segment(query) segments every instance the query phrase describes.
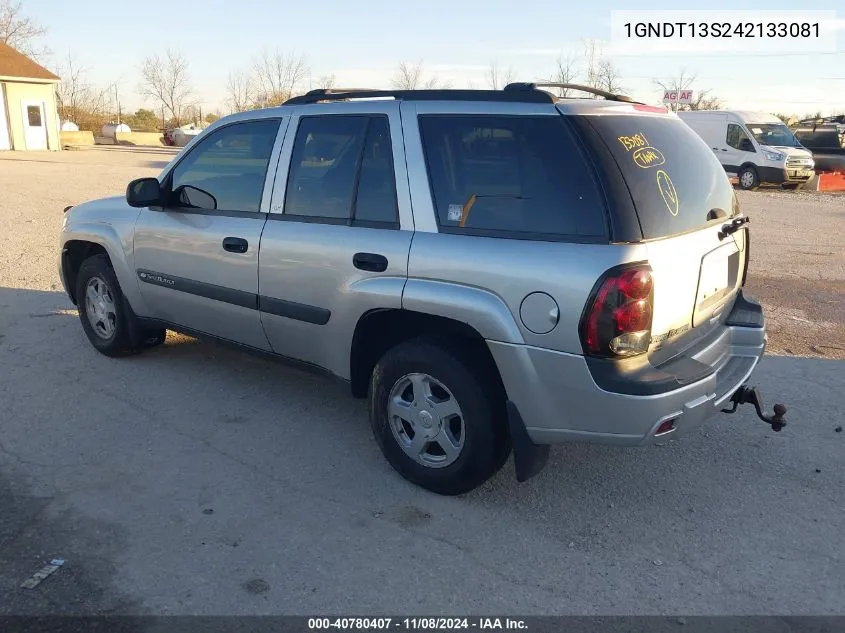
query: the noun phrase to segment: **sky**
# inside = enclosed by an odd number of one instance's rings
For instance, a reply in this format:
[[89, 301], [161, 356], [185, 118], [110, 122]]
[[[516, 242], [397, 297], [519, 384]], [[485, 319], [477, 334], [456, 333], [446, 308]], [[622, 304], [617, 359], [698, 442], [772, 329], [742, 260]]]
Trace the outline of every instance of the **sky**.
[[764, 4], [767, 11], [795, 9], [838, 11], [834, 49], [823, 53], [738, 53], [687, 51], [648, 53], [640, 48], [620, 47], [611, 42], [611, 10], [703, 9], [702, 2], [631, 3], [620, 0], [565, 1], [561, 0], [427, 0], [423, 2], [367, 0], [236, 0], [143, 0], [130, 3], [117, 0], [24, 0], [24, 11], [49, 29], [43, 42], [52, 50], [51, 67], [72, 55], [89, 80], [100, 85], [117, 82], [123, 110], [156, 106], [139, 93], [140, 67], [145, 57], [171, 49], [181, 51], [189, 61], [191, 85], [204, 111], [226, 111], [226, 86], [229, 72], [249, 69], [264, 49], [304, 55], [315, 83], [321, 76], [334, 74], [337, 86], [388, 87], [398, 63], [423, 61], [424, 74], [450, 82], [453, 87], [486, 87], [486, 72], [493, 61], [502, 69], [511, 69], [515, 80], [530, 81], [550, 76], [558, 56], [583, 57], [585, 40], [596, 39], [619, 70], [624, 93], [647, 103], [658, 103], [663, 97], [654, 80], [668, 80], [682, 72], [697, 75], [692, 90], [709, 90], [729, 108], [805, 114], [819, 110], [824, 114], [845, 112], [845, 5], [839, 0], [800, 3], [772, 0], [743, 3], [712, 0], [705, 5], [709, 10], [753, 10]]

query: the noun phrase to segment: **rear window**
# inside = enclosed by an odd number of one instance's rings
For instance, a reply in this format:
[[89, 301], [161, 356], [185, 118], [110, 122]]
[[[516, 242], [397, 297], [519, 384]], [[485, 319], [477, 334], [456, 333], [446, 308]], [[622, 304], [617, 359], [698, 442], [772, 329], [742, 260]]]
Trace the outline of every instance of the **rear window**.
[[721, 210], [727, 217], [732, 214], [734, 193], [724, 169], [708, 145], [685, 122], [673, 117], [613, 115], [583, 117], [584, 121], [597, 132], [609, 149], [620, 169], [633, 199], [645, 240], [691, 231], [705, 225], [712, 210]]
[[596, 241], [607, 236], [603, 200], [590, 167], [561, 116], [423, 115], [420, 119], [420, 128], [434, 202], [441, 231], [477, 235], [523, 239]]

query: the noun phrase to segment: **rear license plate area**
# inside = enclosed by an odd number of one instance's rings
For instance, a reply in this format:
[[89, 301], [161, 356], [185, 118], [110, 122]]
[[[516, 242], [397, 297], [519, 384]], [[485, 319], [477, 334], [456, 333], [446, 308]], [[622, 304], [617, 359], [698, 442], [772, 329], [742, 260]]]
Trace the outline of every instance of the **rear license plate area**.
[[736, 288], [740, 269], [740, 252], [733, 240], [731, 242], [712, 251], [703, 257], [700, 270], [693, 323], [693, 328], [716, 315]]

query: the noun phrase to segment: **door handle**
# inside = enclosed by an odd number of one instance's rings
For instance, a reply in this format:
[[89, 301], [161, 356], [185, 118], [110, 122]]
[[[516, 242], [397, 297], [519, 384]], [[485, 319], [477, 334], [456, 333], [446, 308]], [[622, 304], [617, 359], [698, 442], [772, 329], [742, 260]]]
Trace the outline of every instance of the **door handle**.
[[222, 243], [223, 249], [226, 251], [236, 253], [245, 253], [248, 249], [248, 241], [242, 238], [232, 237], [225, 237]]
[[373, 253], [356, 253], [353, 257], [353, 264], [356, 268], [367, 271], [376, 272], [382, 272], [386, 270], [388, 266], [388, 259], [382, 255]]

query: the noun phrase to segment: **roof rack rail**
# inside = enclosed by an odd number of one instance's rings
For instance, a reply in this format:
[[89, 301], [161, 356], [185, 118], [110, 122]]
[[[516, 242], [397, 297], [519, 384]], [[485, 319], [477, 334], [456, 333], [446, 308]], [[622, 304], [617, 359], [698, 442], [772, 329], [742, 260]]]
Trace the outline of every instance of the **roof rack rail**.
[[372, 92], [380, 90], [376, 88], [333, 88], [321, 88], [313, 89], [305, 93], [305, 96], [330, 95], [338, 93], [361, 92]]
[[505, 91], [533, 91], [539, 88], [555, 88], [576, 90], [600, 96], [608, 100], [624, 102], [638, 103], [628, 96], [613, 93], [596, 88], [579, 84], [548, 82], [517, 82], [508, 84], [504, 88]]
[[365, 89], [314, 89], [305, 94], [288, 99], [281, 105], [292, 105], [313, 104], [325, 101], [339, 101], [351, 99], [382, 98], [393, 98], [397, 100], [419, 101], [442, 100], [465, 101], [485, 101], [543, 103], [555, 103], [555, 98], [547, 92], [535, 90], [495, 90], [449, 89], [395, 90]]

